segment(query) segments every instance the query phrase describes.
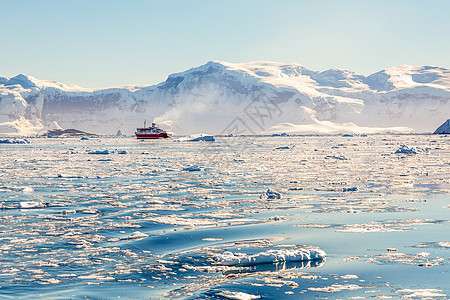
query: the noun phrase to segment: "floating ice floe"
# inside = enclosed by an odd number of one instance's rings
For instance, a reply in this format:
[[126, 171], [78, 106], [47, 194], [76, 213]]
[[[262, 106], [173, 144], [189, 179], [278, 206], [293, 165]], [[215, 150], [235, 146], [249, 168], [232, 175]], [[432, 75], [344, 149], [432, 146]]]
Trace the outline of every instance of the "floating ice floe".
[[286, 150], [291, 148], [288, 146], [279, 146], [281, 147], [276, 147], [275, 150]]
[[407, 145], [401, 145], [400, 148], [395, 151], [395, 154], [418, 154], [426, 152], [429, 152], [425, 149], [424, 149], [416, 147], [411, 147]]
[[85, 208], [77, 211], [80, 213], [89, 214], [96, 214], [100, 212], [96, 209], [92, 208]]
[[177, 141], [211, 141], [215, 141], [215, 139], [212, 135], [202, 134], [193, 134], [195, 135], [191, 135], [179, 138]]
[[127, 151], [125, 150], [120, 150], [116, 153], [121, 154], [127, 154]]
[[27, 186], [23, 188], [22, 191], [24, 193], [29, 193], [34, 192], [34, 189], [32, 187], [28, 186]]
[[326, 158], [324, 159], [329, 159], [344, 160], [349, 160], [344, 156], [337, 156], [333, 155], [329, 155], [324, 157]]
[[24, 209], [35, 208], [41, 208], [46, 206], [46, 204], [38, 201], [22, 201], [19, 203], [19, 207]]
[[246, 254], [237, 252], [235, 253], [228, 251], [217, 255], [216, 259], [223, 265], [229, 266], [244, 265], [252, 265], [268, 263], [301, 261], [322, 260], [326, 257], [325, 251], [318, 249], [279, 249], [277, 250], [269, 250], [251, 255]]
[[79, 139], [82, 140], [89, 140], [89, 138], [85, 136], [83, 136]]
[[113, 151], [105, 150], [97, 150], [93, 151], [89, 151], [88, 154], [98, 154], [105, 155], [113, 153]]
[[345, 187], [341, 190], [344, 192], [348, 192], [359, 191], [359, 188], [357, 187]]
[[3, 139], [5, 140], [0, 140], [0, 144], [30, 144], [31, 142], [29, 140], [25, 139]]
[[434, 289], [400, 289], [402, 290], [397, 290], [396, 293], [400, 293], [405, 294], [400, 298], [405, 299], [423, 298], [430, 299], [434, 299], [438, 298], [438, 297], [443, 299], [447, 297], [447, 295], [442, 293], [442, 290]]
[[265, 193], [260, 196], [261, 199], [281, 199], [281, 194], [272, 190], [269, 188]]
[[196, 166], [188, 166], [190, 167], [183, 168], [183, 171], [195, 172], [196, 171], [201, 171], [201, 168]]
[[134, 232], [128, 236], [128, 239], [140, 239], [148, 237], [150, 235], [140, 232], [141, 231], [136, 231]]
[[332, 293], [338, 292], [344, 290], [356, 290], [361, 289], [361, 287], [357, 285], [353, 284], [346, 284], [342, 285], [337, 283], [335, 283], [330, 286], [326, 287], [320, 287], [316, 288], [314, 287], [309, 287], [308, 290], [321, 292]]
[[237, 300], [250, 300], [262, 298], [260, 297], [262, 296], [250, 294], [242, 292], [226, 291], [222, 291], [216, 294], [216, 295], [220, 296], [226, 299]]
[[278, 136], [284, 136], [282, 137], [291, 136], [287, 133], [276, 133], [272, 134], [273, 137]]

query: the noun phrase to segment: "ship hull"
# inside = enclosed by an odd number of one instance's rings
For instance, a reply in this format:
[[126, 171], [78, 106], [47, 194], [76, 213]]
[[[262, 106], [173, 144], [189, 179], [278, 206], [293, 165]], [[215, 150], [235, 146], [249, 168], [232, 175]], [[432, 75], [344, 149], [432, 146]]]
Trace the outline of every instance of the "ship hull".
[[156, 134], [136, 134], [136, 138], [139, 139], [156, 139], [165, 138], [169, 138], [168, 134], [166, 133], [158, 133]]

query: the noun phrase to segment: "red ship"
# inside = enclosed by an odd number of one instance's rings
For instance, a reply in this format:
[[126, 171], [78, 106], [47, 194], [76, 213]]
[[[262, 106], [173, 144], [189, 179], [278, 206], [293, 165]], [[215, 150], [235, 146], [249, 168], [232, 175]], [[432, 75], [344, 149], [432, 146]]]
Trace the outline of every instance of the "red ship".
[[161, 129], [154, 123], [153, 122], [151, 127], [146, 127], [146, 122], [144, 122], [144, 127], [142, 128], [137, 128], [136, 132], [135, 132], [137, 140], [138, 139], [154, 139], [165, 138], [169, 138], [169, 136], [165, 131]]

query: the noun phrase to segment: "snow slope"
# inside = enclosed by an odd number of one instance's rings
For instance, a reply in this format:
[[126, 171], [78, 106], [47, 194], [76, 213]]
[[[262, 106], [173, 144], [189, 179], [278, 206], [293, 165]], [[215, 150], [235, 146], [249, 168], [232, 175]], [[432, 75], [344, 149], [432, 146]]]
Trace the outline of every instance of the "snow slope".
[[406, 131], [423, 132], [432, 131], [450, 116], [450, 69], [428, 66], [400, 66], [387, 69], [368, 76], [345, 70], [332, 69], [321, 72], [308, 70], [300, 65], [270, 62], [232, 63], [217, 61], [210, 61], [204, 65], [171, 75], [161, 84], [150, 86], [134, 86], [105, 89], [87, 89], [46, 80], [39, 80], [30, 76], [20, 75], [10, 78], [0, 77], [0, 135], [32, 135], [55, 127], [70, 128], [101, 134], [113, 134], [120, 130], [126, 134], [132, 134], [136, 127], [142, 126], [144, 120], [157, 122], [164, 128], [177, 134], [189, 134], [199, 132], [231, 134], [247, 134], [280, 132], [303, 133], [321, 133]]

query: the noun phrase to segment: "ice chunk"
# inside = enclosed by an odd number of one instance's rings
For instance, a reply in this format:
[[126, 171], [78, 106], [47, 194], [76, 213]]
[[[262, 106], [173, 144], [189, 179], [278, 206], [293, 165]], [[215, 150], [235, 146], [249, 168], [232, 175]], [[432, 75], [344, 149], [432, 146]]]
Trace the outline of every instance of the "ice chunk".
[[192, 166], [184, 168], [183, 167], [183, 171], [195, 172], [196, 171], [201, 171], [201, 168], [196, 166]]
[[346, 160], [348, 159], [344, 156], [337, 156], [333, 155], [332, 155], [325, 156], [325, 159], [333, 159], [342, 160]]
[[148, 237], [150, 235], [140, 232], [141, 231], [136, 231], [134, 232], [128, 236], [128, 239], [140, 239]]
[[179, 138], [178, 141], [215, 141], [215, 139], [212, 135], [202, 134], [193, 134], [195, 135], [191, 135]]
[[218, 255], [216, 259], [222, 264], [227, 266], [244, 265], [252, 265], [259, 264], [280, 262], [299, 261], [322, 260], [326, 257], [326, 253], [320, 249], [279, 249], [275, 250], [269, 250], [251, 255], [248, 255], [244, 253], [235, 253], [228, 251]]
[[112, 151], [106, 150], [97, 150], [93, 151], [89, 151], [88, 154], [100, 154], [104, 155], [113, 153]]
[[264, 194], [259, 197], [262, 199], [281, 199], [281, 194], [272, 190], [269, 188]]
[[28, 187], [24, 187], [22, 190], [22, 192], [27, 193], [35, 192], [33, 191], [35, 190], [31, 187], [27, 186]]
[[89, 137], [83, 136], [79, 139], [82, 140], [89, 140]]
[[40, 202], [36, 201], [23, 201], [19, 203], [19, 207], [24, 209], [33, 208], [41, 208], [46, 206], [45, 203]]
[[3, 139], [5, 140], [0, 140], [0, 144], [30, 144], [31, 142], [29, 140], [25, 139]]
[[344, 187], [342, 191], [344, 192], [348, 192], [359, 191], [359, 188], [357, 187]]
[[80, 213], [89, 214], [96, 214], [100, 212], [96, 209], [92, 208], [85, 208], [77, 211]]
[[222, 291], [216, 294], [216, 295], [220, 296], [226, 299], [239, 300], [250, 300], [262, 298], [258, 295], [255, 295], [242, 292], [226, 291]]
[[288, 146], [281, 146], [274, 149], [277, 150], [286, 150], [291, 148]]
[[125, 150], [121, 150], [116, 153], [120, 154], [127, 154], [127, 151]]
[[291, 136], [287, 133], [276, 133], [272, 134], [273, 137], [278, 136], [284, 136], [282, 137]]
[[399, 149], [395, 151], [395, 154], [417, 154], [427, 152], [426, 150], [419, 148], [415, 147], [411, 147], [407, 145], [401, 145]]

